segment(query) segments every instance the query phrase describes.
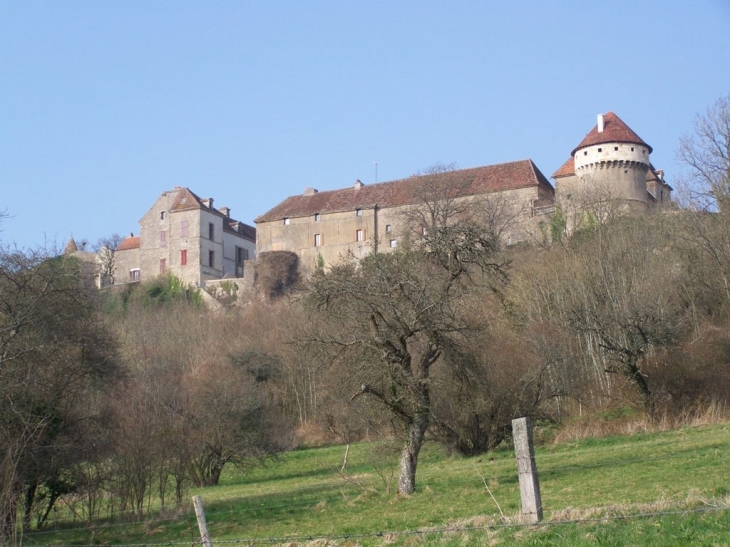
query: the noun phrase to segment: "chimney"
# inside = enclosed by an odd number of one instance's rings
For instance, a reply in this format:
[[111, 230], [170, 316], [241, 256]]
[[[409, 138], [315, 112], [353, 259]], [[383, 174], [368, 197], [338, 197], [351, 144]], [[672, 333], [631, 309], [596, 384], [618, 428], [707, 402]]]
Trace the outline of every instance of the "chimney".
[[224, 214], [226, 217], [230, 218], [230, 208], [225, 206], [220, 208], [220, 212]]
[[357, 190], [361, 189], [364, 185], [358, 178], [354, 186], [354, 189]]
[[314, 188], [310, 187], [305, 187], [303, 194], [305, 196], [310, 196], [316, 194], [314, 193], [318, 193], [318, 190]]
[[604, 119], [603, 114], [598, 114], [597, 117], [597, 125], [598, 133], [602, 133], [604, 130]]

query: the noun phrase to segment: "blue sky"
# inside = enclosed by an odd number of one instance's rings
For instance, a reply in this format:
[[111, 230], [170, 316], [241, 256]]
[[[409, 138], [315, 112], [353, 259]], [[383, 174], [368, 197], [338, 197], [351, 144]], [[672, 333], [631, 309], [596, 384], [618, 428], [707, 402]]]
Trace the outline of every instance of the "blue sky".
[[0, 1], [0, 208], [10, 215], [0, 224], [2, 243], [28, 247], [62, 244], [71, 236], [93, 242], [112, 233], [138, 233], [138, 222], [160, 193], [175, 186], [187, 186], [202, 197], [214, 197], [218, 206], [230, 206], [234, 217], [249, 223], [285, 198], [310, 186], [323, 190], [350, 186], [357, 178], [367, 183], [383, 181], [406, 177], [437, 162], [454, 163], [463, 168], [531, 158], [548, 178], [594, 125], [598, 113], [612, 110], [653, 147], [652, 164], [665, 170], [670, 185], [681, 173], [675, 155], [681, 133], [691, 132], [693, 117], [730, 90], [730, 0], [585, 2], [427, 1], [184, 1]]

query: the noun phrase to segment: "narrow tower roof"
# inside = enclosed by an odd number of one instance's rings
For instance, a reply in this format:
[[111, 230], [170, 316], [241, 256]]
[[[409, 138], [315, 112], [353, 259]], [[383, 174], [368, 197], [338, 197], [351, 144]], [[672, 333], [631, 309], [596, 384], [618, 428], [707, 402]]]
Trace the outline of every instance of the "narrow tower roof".
[[647, 147], [650, 154], [653, 148], [645, 142], [615, 114], [611, 111], [603, 115], [603, 130], [599, 132], [598, 124], [597, 123], [576, 148], [572, 151], [571, 156], [574, 156], [577, 151], [583, 148], [599, 144], [610, 143], [625, 143], [642, 145]]

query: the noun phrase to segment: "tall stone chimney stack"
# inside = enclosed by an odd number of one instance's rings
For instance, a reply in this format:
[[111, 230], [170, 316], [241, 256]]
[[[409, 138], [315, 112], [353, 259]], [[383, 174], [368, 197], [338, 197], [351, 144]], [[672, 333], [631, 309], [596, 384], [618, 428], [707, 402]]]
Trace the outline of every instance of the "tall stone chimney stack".
[[604, 129], [604, 119], [603, 114], [598, 114], [597, 117], [597, 129], [598, 133], [603, 133]]

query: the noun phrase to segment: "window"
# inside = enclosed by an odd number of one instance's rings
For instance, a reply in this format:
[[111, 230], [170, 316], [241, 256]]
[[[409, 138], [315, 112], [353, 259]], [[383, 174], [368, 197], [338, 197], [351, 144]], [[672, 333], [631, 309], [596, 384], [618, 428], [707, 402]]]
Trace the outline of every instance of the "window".
[[356, 229], [356, 241], [358, 242], [362, 242], [364, 239], [363, 229], [358, 229], [357, 231]]
[[160, 220], [164, 220], [165, 218], [165, 211], [161, 211], [160, 214]]
[[215, 230], [214, 224], [213, 223], [209, 223], [208, 230], [208, 239], [213, 240], [214, 240]]
[[160, 274], [165, 274], [166, 272], [166, 260], [165, 258], [161, 258], [159, 264]]
[[183, 238], [187, 238], [188, 236], [188, 221], [181, 221], [180, 226], [180, 237]]
[[362, 209], [358, 208], [355, 212], [356, 212], [356, 216], [361, 217], [362, 215]]
[[319, 222], [321, 217], [320, 213], [315, 213], [314, 217], [314, 221], [317, 222]]
[[160, 245], [161, 247], [165, 247], [167, 246], [166, 231], [162, 230], [159, 235], [160, 235]]
[[236, 264], [240, 265], [243, 264], [244, 260], [248, 260], [249, 258], [249, 250], [241, 247], [236, 247]]
[[180, 265], [182, 266], [186, 266], [187, 264], [187, 250], [181, 250], [180, 253]]
[[420, 228], [421, 234], [422, 236], [426, 236], [427, 234], [427, 227], [422, 225]]
[[290, 220], [289, 217], [285, 217], [283, 220], [283, 224], [285, 225], [289, 225], [290, 224]]
[[387, 224], [385, 228], [386, 233], [390, 233], [392, 230], [392, 228], [390, 224]]
[[322, 245], [322, 241], [321, 234], [314, 234], [314, 246], [318, 247]]
[[620, 150], [619, 149], [619, 147], [617, 146], [613, 149], [616, 151]]
[[598, 151], [599, 153], [602, 152], [602, 148], [598, 148]]
[[396, 239], [390, 239], [389, 244], [390, 248], [395, 248], [397, 247], [397, 243]]
[[211, 251], [208, 252], [208, 266], [212, 268], [214, 267], [215, 263], [215, 252], [211, 250]]
[[131, 269], [129, 272], [129, 277], [130, 281], [139, 281], [140, 277], [140, 270], [138, 269]]
[[584, 152], [584, 156], [587, 156], [587, 153], [589, 152], [585, 151]]
[[634, 147], [631, 147], [631, 151], [633, 152], [634, 151]]

